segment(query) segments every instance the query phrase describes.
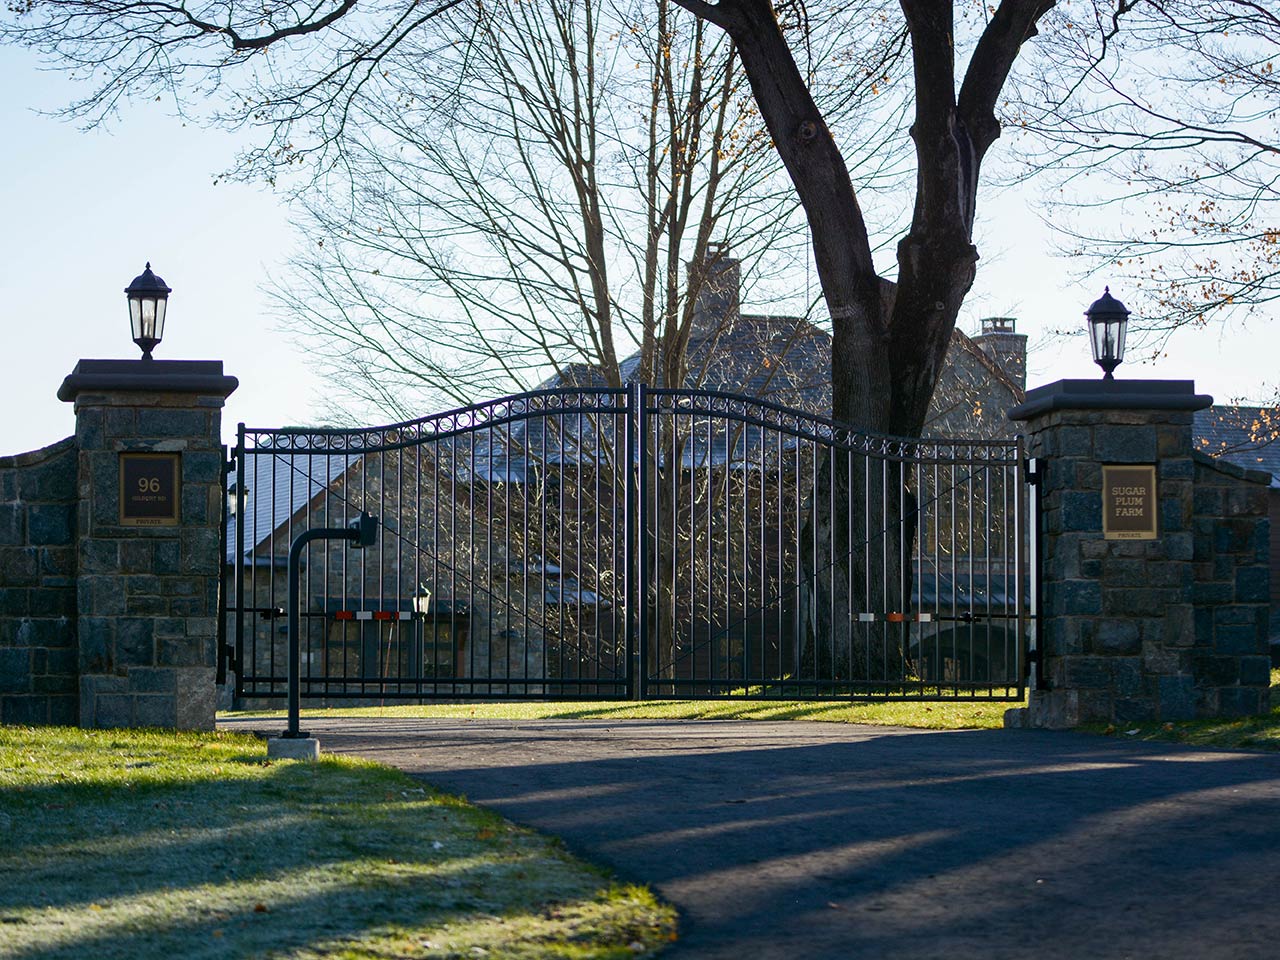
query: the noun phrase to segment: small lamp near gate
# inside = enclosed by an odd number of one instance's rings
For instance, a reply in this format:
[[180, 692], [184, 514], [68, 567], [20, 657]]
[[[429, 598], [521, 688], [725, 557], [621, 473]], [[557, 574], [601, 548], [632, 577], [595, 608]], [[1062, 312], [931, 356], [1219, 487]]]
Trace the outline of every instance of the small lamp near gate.
[[1105, 287], [1103, 296], [1096, 300], [1085, 312], [1088, 323], [1094, 361], [1104, 370], [1104, 379], [1114, 379], [1113, 371], [1123, 360], [1128, 317], [1130, 313], [1121, 302], [1110, 295], [1109, 287]]
[[143, 352], [142, 360], [151, 360], [154, 347], [159, 344], [163, 336], [168, 294], [172, 292], [162, 279], [153, 273], [149, 261], [143, 273], [136, 277], [125, 290], [128, 300], [133, 340]]

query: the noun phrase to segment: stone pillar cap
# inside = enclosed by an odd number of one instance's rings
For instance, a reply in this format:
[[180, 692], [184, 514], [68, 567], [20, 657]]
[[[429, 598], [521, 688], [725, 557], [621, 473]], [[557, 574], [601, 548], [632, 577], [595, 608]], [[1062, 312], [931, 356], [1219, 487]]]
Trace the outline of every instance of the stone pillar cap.
[[1063, 410], [1121, 410], [1196, 411], [1213, 405], [1213, 396], [1195, 393], [1194, 380], [1142, 380], [1066, 379], [1035, 388], [1027, 392], [1024, 402], [1012, 408], [1007, 415], [1012, 420], [1027, 420], [1040, 415]]
[[58, 399], [73, 403], [80, 393], [127, 392], [157, 392], [211, 395], [225, 398], [238, 388], [238, 378], [223, 374], [223, 361], [155, 360], [120, 360], [80, 359], [71, 374], [65, 378], [57, 393]]

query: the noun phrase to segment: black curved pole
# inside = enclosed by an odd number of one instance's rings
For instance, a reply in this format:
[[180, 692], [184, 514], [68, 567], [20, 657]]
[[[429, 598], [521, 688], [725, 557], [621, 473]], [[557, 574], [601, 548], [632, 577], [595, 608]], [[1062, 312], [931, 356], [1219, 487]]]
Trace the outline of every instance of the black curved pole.
[[300, 594], [299, 573], [301, 556], [305, 547], [314, 540], [347, 540], [357, 549], [375, 543], [378, 518], [364, 512], [346, 528], [314, 528], [303, 532], [292, 541], [288, 559], [288, 673], [287, 677], [288, 727], [282, 738], [293, 739], [307, 738], [307, 733], [300, 730]]

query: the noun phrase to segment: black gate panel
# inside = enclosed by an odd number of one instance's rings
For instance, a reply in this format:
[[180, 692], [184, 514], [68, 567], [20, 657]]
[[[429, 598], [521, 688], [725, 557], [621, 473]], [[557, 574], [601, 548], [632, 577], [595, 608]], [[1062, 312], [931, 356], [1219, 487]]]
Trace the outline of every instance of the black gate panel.
[[853, 434], [821, 418], [752, 399], [701, 391], [655, 390], [633, 387], [533, 392], [398, 425], [361, 430], [241, 429], [229, 482], [228, 562], [234, 595], [227, 629], [241, 698], [283, 698], [286, 679], [286, 561], [291, 543], [304, 529], [344, 526], [363, 510], [380, 518], [377, 545], [359, 552], [337, 542], [314, 542], [303, 557], [300, 622], [303, 697], [346, 702], [488, 698], [748, 697], [753, 698], [1016, 698], [1022, 695], [1028, 622], [1022, 463], [1017, 442], [906, 440]]
[[648, 574], [641, 611], [645, 695], [669, 697], [839, 698], [964, 697], [1008, 699], [1021, 697], [1026, 633], [1022, 466], [1017, 441], [964, 442], [902, 439], [854, 434], [827, 420], [748, 398], [705, 392], [643, 390], [643, 567]]

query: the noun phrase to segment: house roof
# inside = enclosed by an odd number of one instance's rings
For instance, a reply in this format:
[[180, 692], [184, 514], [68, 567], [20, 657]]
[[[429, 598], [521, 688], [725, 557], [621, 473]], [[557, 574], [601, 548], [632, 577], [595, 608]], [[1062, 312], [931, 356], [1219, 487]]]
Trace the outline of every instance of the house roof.
[[[724, 392], [769, 399], [783, 405], [818, 411], [830, 408], [829, 362], [831, 338], [828, 334], [802, 318], [764, 315], [742, 315], [718, 329], [691, 338], [688, 349], [688, 377], [681, 387]], [[576, 362], [541, 384], [540, 389], [590, 388], [609, 386], [600, 368]], [[619, 372], [624, 382], [637, 378], [642, 356], [637, 352], [620, 361]], [[659, 370], [652, 386], [667, 387]]]
[[347, 454], [328, 455], [285, 452], [277, 453], [263, 448], [248, 451], [244, 470], [245, 498], [242, 512], [228, 517], [226, 562], [235, 562], [239, 524], [243, 523], [245, 533], [244, 544], [246, 558], [252, 558], [259, 547], [269, 542], [277, 529], [286, 528], [279, 536], [286, 538], [273, 553], [288, 551], [287, 526], [290, 520], [303, 511], [347, 471], [359, 457]]
[[[692, 339], [688, 348], [689, 374], [683, 387], [751, 396], [817, 414], [830, 409], [829, 355], [831, 336], [801, 318], [744, 314], [720, 328]], [[584, 412], [580, 415], [537, 416], [511, 424], [510, 429], [477, 446], [464, 469], [482, 480], [524, 482], [536, 466], [591, 462], [620, 448], [621, 414]], [[759, 460], [760, 428], [752, 426], [736, 431], [731, 452], [727, 429], [691, 436], [679, 455], [684, 465], [690, 468], [729, 463], [746, 467]], [[586, 364], [572, 364], [541, 385], [540, 389], [587, 390], [609, 386], [600, 369]], [[624, 381], [637, 377], [642, 357], [636, 352], [619, 363]], [[654, 386], [664, 386], [660, 373]]]
[[1272, 476], [1270, 487], [1280, 489], [1280, 409], [1270, 407], [1215, 405], [1195, 413], [1193, 428], [1193, 448], [1207, 455], [1220, 458], [1242, 468], [1269, 472]]
[[802, 318], [760, 315], [742, 315], [724, 329], [691, 341], [688, 354], [690, 372], [686, 387], [742, 394], [813, 412], [830, 411], [829, 375], [831, 336]]
[[[683, 387], [753, 397], [823, 416], [831, 412], [830, 334], [799, 317], [744, 314], [695, 335], [688, 347], [688, 375]], [[535, 417], [511, 425], [507, 433], [475, 448], [470, 470], [479, 480], [523, 482], [537, 465], [591, 462], [620, 444], [620, 419], [608, 414], [583, 413], [580, 417]], [[722, 464], [746, 468], [760, 461], [761, 428], [747, 425], [730, 436], [728, 428], [693, 432], [679, 456], [686, 469]], [[1007, 390], [1012, 405], [1023, 398], [1023, 390], [978, 343], [957, 330], [953, 335], [952, 350], [972, 358], [978, 376]], [[581, 363], [569, 365], [541, 385], [540, 389], [595, 389], [609, 386], [600, 368]], [[641, 354], [635, 353], [620, 362], [619, 371], [624, 381], [637, 377]], [[664, 387], [660, 371], [655, 386]]]
[[958, 329], [954, 329], [952, 339], [952, 345], [957, 345], [966, 352], [970, 354], [984, 366], [993, 378], [1002, 383], [1011, 393], [1016, 403], [1022, 402], [1025, 398], [1025, 388], [1010, 377], [1007, 370], [981, 347], [978, 342]]
[[[744, 314], [723, 328], [691, 340], [689, 347], [689, 375], [683, 387], [746, 395], [822, 414], [830, 412], [830, 334], [799, 317]], [[995, 380], [1008, 390], [1015, 403], [1023, 400], [1024, 390], [975, 340], [957, 329], [952, 334], [952, 347], [972, 357]], [[590, 364], [572, 364], [539, 386], [543, 389], [609, 386], [600, 370]], [[634, 353], [618, 365], [623, 382], [633, 379], [640, 365], [640, 353]], [[665, 386], [659, 373], [655, 386]]]

